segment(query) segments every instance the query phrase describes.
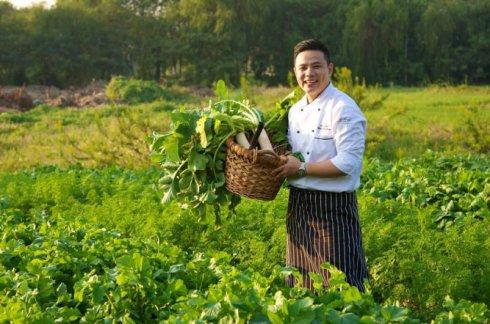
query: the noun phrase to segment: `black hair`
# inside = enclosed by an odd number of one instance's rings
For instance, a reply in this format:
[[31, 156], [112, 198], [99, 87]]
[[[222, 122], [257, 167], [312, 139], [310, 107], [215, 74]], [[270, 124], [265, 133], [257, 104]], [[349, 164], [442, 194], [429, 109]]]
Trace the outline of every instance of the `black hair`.
[[329, 63], [331, 62], [330, 59], [330, 53], [328, 49], [325, 44], [324, 44], [320, 41], [316, 39], [309, 39], [299, 42], [294, 48], [294, 52], [293, 63], [296, 59], [296, 58], [301, 52], [309, 50], [318, 50], [324, 53], [325, 60]]

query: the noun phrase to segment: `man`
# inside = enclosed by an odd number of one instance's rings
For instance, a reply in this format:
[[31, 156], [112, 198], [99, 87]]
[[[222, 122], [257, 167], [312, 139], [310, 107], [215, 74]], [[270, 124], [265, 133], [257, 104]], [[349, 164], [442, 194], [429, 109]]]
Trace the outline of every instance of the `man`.
[[[329, 262], [344, 272], [349, 283], [364, 291], [363, 280], [368, 276], [362, 244], [355, 191], [359, 186], [365, 140], [366, 120], [356, 103], [348, 96], [334, 87], [330, 80], [333, 70], [329, 52], [326, 46], [318, 40], [310, 39], [298, 43], [294, 49], [294, 72], [299, 85], [305, 93], [304, 97], [290, 108], [289, 115], [288, 140], [294, 152], [302, 152], [305, 163], [290, 154], [286, 164], [276, 169], [273, 174], [278, 178], [287, 177], [291, 186], [288, 206], [287, 227], [287, 248], [286, 263], [299, 269], [303, 276], [303, 285], [311, 289], [312, 282], [307, 272], [316, 272], [323, 276], [323, 285], [328, 287], [329, 273], [320, 267], [324, 262]], [[288, 277], [288, 285], [294, 285], [293, 279]]]

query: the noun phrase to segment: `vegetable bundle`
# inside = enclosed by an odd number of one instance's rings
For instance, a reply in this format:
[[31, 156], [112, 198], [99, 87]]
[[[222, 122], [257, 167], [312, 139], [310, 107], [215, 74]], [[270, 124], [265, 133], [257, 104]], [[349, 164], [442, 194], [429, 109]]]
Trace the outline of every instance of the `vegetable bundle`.
[[[152, 159], [160, 164], [164, 174], [159, 181], [159, 186], [165, 192], [161, 203], [167, 203], [174, 199], [184, 208], [190, 208], [201, 215], [205, 214], [207, 205], [213, 205], [215, 209], [216, 221], [219, 222], [220, 207], [228, 206], [232, 211], [240, 201], [240, 197], [228, 192], [225, 187], [224, 165], [226, 158], [225, 143], [228, 138], [244, 132], [254, 132], [259, 124], [265, 122], [262, 113], [251, 105], [247, 100], [240, 101], [228, 99], [228, 92], [223, 81], [218, 81], [216, 91], [219, 101], [209, 103], [208, 107], [202, 109], [186, 110], [182, 108], [171, 113], [172, 130], [165, 134], [153, 134], [151, 140]], [[287, 112], [292, 103], [290, 95], [283, 103], [276, 106], [277, 112], [269, 121], [274, 136], [285, 144], [287, 127]]]

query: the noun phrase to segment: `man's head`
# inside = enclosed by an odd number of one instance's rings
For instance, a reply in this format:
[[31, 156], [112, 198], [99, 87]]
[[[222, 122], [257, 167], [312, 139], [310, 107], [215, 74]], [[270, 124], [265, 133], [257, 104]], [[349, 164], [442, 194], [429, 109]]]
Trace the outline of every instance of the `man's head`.
[[313, 39], [310, 39], [299, 42], [294, 48], [294, 70], [297, 81], [299, 85], [305, 92], [309, 102], [313, 101], [327, 86], [330, 81], [330, 77], [333, 71], [333, 65], [330, 61], [330, 54], [326, 46], [320, 41]]

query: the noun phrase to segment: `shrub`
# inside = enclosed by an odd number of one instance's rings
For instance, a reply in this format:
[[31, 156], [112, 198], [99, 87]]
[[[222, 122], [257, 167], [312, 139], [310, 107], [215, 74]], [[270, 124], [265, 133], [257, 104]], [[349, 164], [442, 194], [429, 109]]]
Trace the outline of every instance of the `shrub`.
[[362, 83], [357, 76], [353, 80], [352, 72], [349, 68], [345, 67], [341, 67], [339, 68], [335, 68], [334, 79], [336, 87], [342, 91], [346, 93], [354, 99], [361, 109], [365, 111], [370, 110], [381, 108], [384, 102], [388, 95], [376, 95], [372, 94], [370, 90], [367, 86], [363, 78]]
[[487, 120], [484, 116], [484, 112], [476, 106], [472, 106], [468, 107], [465, 107], [465, 117], [461, 125], [457, 127], [453, 136], [454, 140], [473, 152], [482, 153], [486, 153], [490, 152], [490, 138], [488, 135], [490, 132], [490, 127], [487, 122]]
[[150, 102], [160, 99], [166, 99], [166, 95], [164, 89], [158, 85], [155, 81], [149, 81], [133, 79], [129, 79], [125, 77], [119, 76], [112, 78], [106, 89], [106, 95], [111, 100], [131, 104], [136, 104]]

